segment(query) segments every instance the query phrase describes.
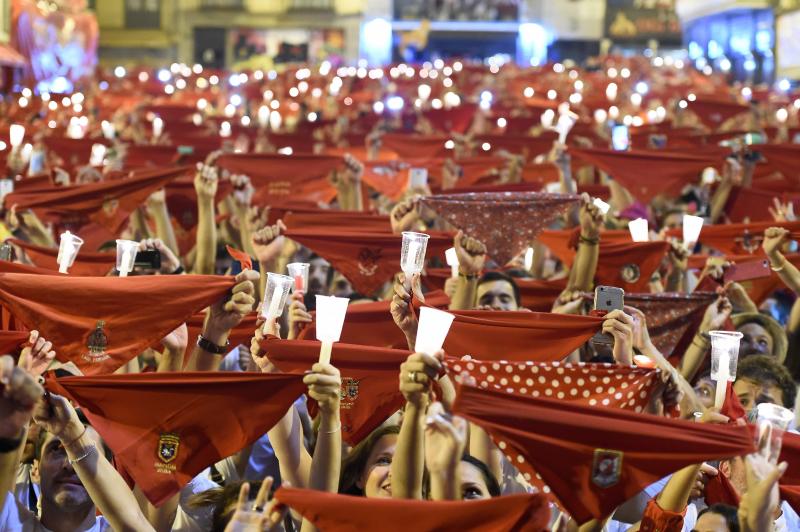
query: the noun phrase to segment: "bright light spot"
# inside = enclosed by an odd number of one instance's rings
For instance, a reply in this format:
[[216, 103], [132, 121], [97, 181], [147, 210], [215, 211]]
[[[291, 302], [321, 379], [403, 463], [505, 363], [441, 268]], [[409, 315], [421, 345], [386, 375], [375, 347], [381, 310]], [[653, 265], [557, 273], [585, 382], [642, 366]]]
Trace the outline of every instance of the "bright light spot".
[[569, 102], [574, 105], [581, 103], [582, 99], [582, 95], [579, 93], [574, 93], [569, 96]]
[[250, 117], [246, 115], [242, 116], [240, 121], [242, 125], [242, 126], [247, 127], [250, 125], [251, 121]]
[[453, 83], [452, 79], [448, 78], [445, 78], [443, 81], [443, 85], [445, 88], [449, 88], [452, 87]]
[[48, 105], [48, 109], [51, 111], [56, 111], [58, 107], [58, 105], [56, 101], [54, 100], [52, 101], [50, 101]]
[[786, 122], [789, 114], [787, 109], [783, 108], [776, 110], [776, 119], [780, 122]]
[[547, 93], [547, 98], [550, 100], [555, 100], [557, 96], [557, 92], [553, 89], [549, 89]]
[[376, 114], [382, 114], [384, 111], [384, 103], [380, 101], [378, 101], [373, 104], [373, 109]]
[[451, 76], [453, 72], [453, 69], [449, 66], [445, 66], [443, 70], [443, 74], [446, 76]]
[[441, 70], [444, 66], [444, 61], [441, 59], [436, 59], [433, 64], [434, 68], [438, 70]]
[[167, 84], [164, 89], [165, 93], [170, 95], [174, 93], [175, 92], [175, 88], [173, 85], [169, 84]]
[[194, 64], [192, 68], [192, 72], [197, 75], [201, 74], [203, 71], [203, 66], [200, 64]]
[[627, 68], [623, 68], [620, 72], [621, 77], [626, 79], [630, 77], [631, 73], [629, 69]]
[[[48, 127], [51, 129], [55, 129], [57, 125], [57, 122], [54, 120], [50, 120], [48, 123]], [[5, 146], [5, 143], [3, 143], [3, 146]]]
[[617, 96], [618, 91], [618, 87], [616, 83], [609, 83], [609, 84], [606, 89], [606, 95], [609, 100], [615, 100]]
[[728, 72], [731, 68], [731, 63], [729, 59], [725, 58], [724, 58], [720, 60], [719, 65], [721, 70], [725, 72]]
[[314, 87], [316, 88], [312, 89], [311, 94], [313, 98], [320, 98], [322, 95], [322, 89], [318, 87]]
[[345, 98], [343, 101], [346, 106], [348, 106], [352, 105], [353, 102], [351, 97], [347, 96], [349, 97], [345, 97]]
[[461, 101], [459, 95], [453, 92], [446, 92], [443, 98], [445, 105], [449, 107], [456, 107], [460, 105]]
[[298, 88], [301, 93], [306, 93], [309, 87], [308, 83], [305, 81], [303, 81], [298, 84]]
[[219, 135], [222, 137], [230, 137], [231, 133], [231, 125], [229, 122], [225, 121], [220, 124], [220, 128]]
[[126, 69], [125, 68], [121, 66], [117, 66], [114, 70], [114, 74], [117, 78], [121, 78], [125, 77], [126, 73]]
[[533, 88], [531, 87], [526, 87], [523, 92], [524, 97], [528, 98], [533, 97], [535, 92]]
[[557, 73], [563, 73], [565, 69], [564, 65], [560, 63], [555, 63], [553, 66], [553, 71]]
[[289, 91], [289, 95], [290, 97], [295, 98], [299, 95], [299, 91], [297, 87], [291, 87]]
[[657, 67], [659, 67], [663, 66], [664, 62], [664, 59], [661, 57], [655, 57], [653, 60], [653, 65]]
[[623, 118], [623, 124], [627, 126], [628, 126], [632, 125], [633, 119], [630, 115], [625, 115]]
[[640, 81], [636, 84], [635, 88], [636, 92], [643, 95], [647, 93], [649, 89], [648, 85], [645, 81]]
[[462, 70], [463, 66], [461, 62], [460, 61], [456, 61], [453, 65], [453, 69], [457, 72], [459, 72]]
[[164, 69], [160, 69], [157, 75], [158, 79], [158, 80], [164, 83], [168, 82], [171, 78], [171, 74], [169, 70]]
[[642, 95], [638, 93], [633, 93], [630, 98], [631, 103], [635, 106], [640, 106], [642, 102]]
[[596, 109], [594, 112], [594, 118], [595, 120], [598, 124], [602, 124], [606, 122], [608, 115], [607, 111], [603, 109]]
[[181, 78], [182, 79], [178, 79], [175, 83], [176, 88], [180, 90], [182, 90], [186, 88], [187, 84], [185, 80]]
[[284, 155], [292, 155], [293, 151], [292, 147], [288, 146], [287, 146], [277, 150], [278, 153]]
[[632, 125], [636, 127], [641, 127], [644, 123], [644, 122], [643, 118], [639, 116], [635, 116], [632, 120]]
[[242, 101], [242, 99], [241, 95], [237, 94], [233, 94], [230, 98], [230, 104], [237, 106], [241, 105]]
[[209, 83], [212, 85], [217, 85], [219, 82], [219, 77], [216, 75], [212, 75], [209, 79]]
[[446, 141], [444, 145], [446, 150], [447, 149], [450, 150], [454, 148], [455, 145], [453, 140], [450, 139]]
[[692, 102], [696, 100], [696, 96], [694, 93], [690, 93], [689, 95], [688, 93], [687, 100], [691, 102]]
[[497, 126], [501, 128], [505, 128], [507, 124], [507, 123], [506, 119], [501, 117], [497, 119]]
[[743, 87], [741, 91], [742, 97], [747, 100], [749, 101], [751, 99], [752, 95], [752, 89], [749, 87]]
[[680, 100], [678, 104], [679, 108], [684, 109], [686, 109], [688, 106], [688, 102], [685, 100]]
[[610, 78], [617, 78], [615, 77], [619, 74], [618, 73], [617, 69], [612, 67], [613, 68], [609, 68], [607, 72], [607, 76]]
[[316, 112], [309, 112], [307, 116], [307, 120], [310, 122], [314, 122], [317, 120], [318, 116]]
[[269, 105], [272, 110], [277, 110], [280, 106], [280, 104], [278, 100], [272, 100]]
[[579, 80], [576, 80], [574, 83], [574, 90], [579, 92], [583, 90], [584, 86], [584, 85], [583, 81]]
[[613, 119], [617, 119], [619, 115], [619, 110], [617, 106], [611, 106], [608, 111], [608, 114], [609, 118]]
[[65, 107], [69, 107], [72, 103], [70, 98], [68, 97], [63, 97], [61, 101], [61, 105]]
[[710, 76], [713, 72], [713, 70], [711, 66], [709, 65], [705, 65], [702, 70], [703, 74]]
[[484, 152], [485, 151], [489, 151], [491, 148], [491, 147], [490, 143], [486, 142], [483, 142], [481, 146]]
[[204, 110], [207, 108], [208, 104], [207, 100], [203, 98], [199, 98], [196, 105], [199, 111], [200, 110]]
[[386, 106], [390, 110], [396, 112], [402, 110], [404, 103], [403, 98], [399, 96], [393, 96], [388, 98], [386, 102]]
[[236, 108], [233, 104], [229, 104], [225, 106], [224, 111], [225, 116], [229, 118], [233, 117], [236, 113]]
[[433, 109], [441, 109], [443, 106], [442, 100], [437, 98], [436, 98], [431, 101], [431, 105]]
[[778, 86], [779, 90], [785, 92], [789, 91], [791, 87], [791, 82], [787, 79], [783, 79], [778, 82]]

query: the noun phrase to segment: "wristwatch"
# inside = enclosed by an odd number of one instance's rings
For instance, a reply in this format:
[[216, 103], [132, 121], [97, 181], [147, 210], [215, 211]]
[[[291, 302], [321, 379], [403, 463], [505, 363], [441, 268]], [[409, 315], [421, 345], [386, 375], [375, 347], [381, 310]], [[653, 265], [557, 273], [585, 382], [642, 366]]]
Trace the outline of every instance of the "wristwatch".
[[226, 340], [225, 344], [221, 346], [213, 343], [201, 335], [198, 335], [197, 342], [197, 346], [203, 350], [215, 354], [226, 354], [229, 350], [230, 340]]

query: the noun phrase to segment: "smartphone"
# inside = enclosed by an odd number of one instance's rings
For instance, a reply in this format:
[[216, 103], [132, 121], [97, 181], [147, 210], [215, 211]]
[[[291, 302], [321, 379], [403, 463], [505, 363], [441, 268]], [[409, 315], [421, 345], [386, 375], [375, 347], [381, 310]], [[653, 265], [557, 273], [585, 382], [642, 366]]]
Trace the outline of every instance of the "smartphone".
[[738, 281], [744, 281], [762, 278], [770, 277], [772, 273], [768, 259], [754, 260], [731, 265], [730, 267], [726, 268], [723, 274], [723, 283]]
[[194, 147], [189, 145], [179, 145], [177, 148], [177, 153], [180, 155], [192, 155], [194, 152]]
[[629, 146], [629, 137], [628, 126], [622, 125], [617, 125], [612, 128], [612, 146], [614, 150], [621, 151], [626, 151]]
[[[618, 309], [622, 310], [624, 306], [624, 290], [620, 288], [600, 285], [596, 287], [594, 299], [594, 309], [607, 312]], [[597, 332], [591, 339], [591, 343], [597, 346], [609, 346], [613, 345], [614, 341], [613, 337], [607, 333]]]
[[409, 168], [409, 188], [420, 188], [428, 186], [428, 172], [426, 168]]
[[609, 312], [613, 310], [623, 310], [624, 306], [624, 290], [621, 288], [601, 285], [596, 287], [594, 299], [594, 310], [603, 310]]
[[134, 268], [150, 270], [159, 270], [161, 267], [161, 258], [160, 251], [156, 250], [147, 250], [143, 251], [137, 251]]

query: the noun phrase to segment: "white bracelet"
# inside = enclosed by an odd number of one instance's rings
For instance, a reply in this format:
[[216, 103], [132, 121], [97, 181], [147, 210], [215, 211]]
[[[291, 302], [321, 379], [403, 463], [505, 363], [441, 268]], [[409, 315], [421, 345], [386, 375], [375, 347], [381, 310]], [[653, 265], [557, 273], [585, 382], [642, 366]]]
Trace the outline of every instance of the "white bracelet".
[[96, 451], [96, 444], [90, 444], [86, 449], [85, 453], [78, 457], [73, 459], [69, 459], [69, 463], [71, 466], [83, 460], [89, 456], [92, 452]]

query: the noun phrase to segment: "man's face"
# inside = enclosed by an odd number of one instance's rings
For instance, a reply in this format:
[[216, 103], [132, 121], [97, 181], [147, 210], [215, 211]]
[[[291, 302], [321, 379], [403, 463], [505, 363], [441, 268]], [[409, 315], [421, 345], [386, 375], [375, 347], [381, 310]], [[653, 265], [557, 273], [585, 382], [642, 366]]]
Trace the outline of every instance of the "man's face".
[[759, 324], [750, 322], [752, 323], [746, 323], [738, 327], [737, 331], [743, 334], [740, 344], [739, 355], [741, 357], [761, 354], [772, 355], [773, 351], [773, 339], [767, 330]]
[[676, 229], [682, 227], [682, 223], [683, 215], [679, 213], [675, 212], [670, 214], [664, 219], [663, 228], [666, 229]]
[[[69, 463], [66, 452], [59, 439], [48, 433], [43, 444], [39, 461], [39, 469], [43, 504], [48, 504], [55, 508], [73, 508], [93, 505], [92, 501], [73, 468]], [[97, 432], [92, 427], [86, 427], [87, 434], [95, 444], [98, 452], [102, 452], [102, 442]]]
[[518, 305], [515, 299], [513, 287], [508, 281], [502, 280], [495, 280], [482, 283], [477, 287], [477, 307], [490, 307], [494, 310], [507, 311], [514, 311], [518, 310]]
[[29, 427], [21, 461], [27, 464], [32, 463], [35, 457], [36, 444], [39, 438], [40, 432], [40, 425], [33, 423]]
[[733, 389], [748, 415], [758, 404], [765, 403], [773, 403], [779, 405], [783, 405], [783, 396], [782, 391], [773, 381], [763, 382], [760, 383], [747, 378], [739, 378], [734, 382]]
[[322, 258], [316, 258], [310, 261], [308, 288], [310, 294], [328, 295], [328, 277], [330, 269], [330, 264]]

